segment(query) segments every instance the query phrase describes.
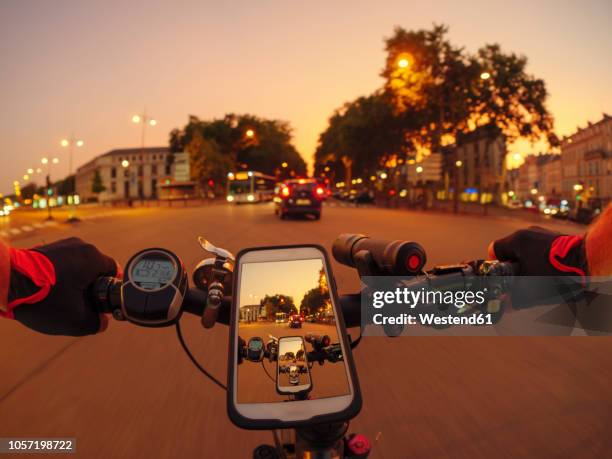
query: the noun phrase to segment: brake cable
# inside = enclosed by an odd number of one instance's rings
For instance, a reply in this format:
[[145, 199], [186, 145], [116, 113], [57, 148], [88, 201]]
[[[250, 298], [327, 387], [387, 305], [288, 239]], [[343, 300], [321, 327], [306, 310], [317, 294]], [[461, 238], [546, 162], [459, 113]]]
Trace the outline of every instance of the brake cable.
[[202, 365], [198, 362], [189, 349], [183, 337], [180, 326], [179, 322], [177, 320], [176, 327], [177, 335], [180, 343], [183, 349], [191, 361], [201, 373], [202, 373], [208, 378], [215, 384], [225, 391], [227, 391], [227, 387], [215, 377], [202, 367]]

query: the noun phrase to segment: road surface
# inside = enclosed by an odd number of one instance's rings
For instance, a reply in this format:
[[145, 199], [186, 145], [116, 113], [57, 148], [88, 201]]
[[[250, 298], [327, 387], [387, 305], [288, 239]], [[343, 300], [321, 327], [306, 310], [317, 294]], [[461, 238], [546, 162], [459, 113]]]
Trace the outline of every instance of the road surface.
[[[363, 410], [350, 429], [367, 435], [374, 444], [373, 458], [456, 458], [527, 457], [550, 458], [609, 457], [612, 446], [612, 339], [607, 338], [419, 337], [395, 338], [365, 338], [354, 353], [364, 400]], [[253, 447], [272, 438], [269, 433], [241, 431], [232, 425], [226, 416], [225, 394], [199, 374], [180, 348], [173, 329], [147, 329], [116, 321], [105, 334], [79, 339], [38, 335], [11, 321], [0, 321], [0, 436], [77, 437], [78, 458], [248, 458]], [[85, 221], [72, 227], [62, 224], [18, 235], [11, 243], [21, 248], [73, 235], [87, 239], [123, 263], [137, 250], [151, 246], [163, 246], [181, 255], [190, 270], [203, 255], [195, 238], [200, 235], [235, 252], [249, 246], [298, 243], [319, 243], [330, 249], [334, 237], [343, 231], [419, 241], [428, 251], [429, 265], [485, 257], [487, 242], [526, 225], [518, 220], [376, 209], [326, 208], [321, 221], [298, 220], [282, 221], [274, 218], [271, 205], [236, 206], [218, 205], [198, 208], [146, 209]], [[183, 334], [198, 359], [216, 376], [225, 379], [228, 335], [226, 326], [204, 332], [197, 317], [184, 317]], [[359, 285], [356, 273], [333, 262], [340, 293], [354, 292]], [[547, 225], [578, 234], [585, 228], [551, 222]]]

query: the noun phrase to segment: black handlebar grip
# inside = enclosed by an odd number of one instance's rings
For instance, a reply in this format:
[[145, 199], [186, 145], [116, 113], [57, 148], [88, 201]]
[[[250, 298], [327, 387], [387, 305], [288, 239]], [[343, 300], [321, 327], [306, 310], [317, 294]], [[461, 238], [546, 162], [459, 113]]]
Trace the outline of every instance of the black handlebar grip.
[[415, 275], [421, 272], [427, 261], [426, 253], [423, 247], [418, 243], [398, 240], [393, 241], [372, 239], [360, 234], [341, 234], [334, 242], [332, 246], [332, 254], [338, 262], [351, 267], [356, 267], [355, 256], [358, 252], [364, 250], [369, 252], [381, 274], [398, 276], [407, 275]]
[[93, 300], [100, 313], [111, 313], [115, 310], [121, 308], [121, 280], [113, 277], [100, 277], [93, 283], [92, 290]]

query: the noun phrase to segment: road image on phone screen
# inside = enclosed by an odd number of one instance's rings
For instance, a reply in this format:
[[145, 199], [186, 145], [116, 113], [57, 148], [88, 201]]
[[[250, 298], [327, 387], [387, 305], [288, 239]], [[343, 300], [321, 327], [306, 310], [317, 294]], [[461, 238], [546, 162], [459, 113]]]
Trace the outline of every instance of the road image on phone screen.
[[282, 394], [288, 395], [293, 394], [306, 394], [312, 388], [305, 347], [304, 340], [301, 336], [296, 336], [292, 337], [279, 337], [277, 363], [277, 391]]
[[348, 370], [339, 341], [339, 333], [325, 269], [322, 258], [294, 260], [251, 262], [242, 263], [240, 270], [238, 309], [238, 336], [246, 342], [255, 337], [261, 338], [268, 349], [276, 349], [276, 357], [271, 362], [266, 356], [261, 363], [245, 360], [237, 367], [237, 402], [245, 404], [254, 403], [279, 402], [295, 399], [295, 394], [317, 399], [350, 395], [350, 389], [347, 374]]

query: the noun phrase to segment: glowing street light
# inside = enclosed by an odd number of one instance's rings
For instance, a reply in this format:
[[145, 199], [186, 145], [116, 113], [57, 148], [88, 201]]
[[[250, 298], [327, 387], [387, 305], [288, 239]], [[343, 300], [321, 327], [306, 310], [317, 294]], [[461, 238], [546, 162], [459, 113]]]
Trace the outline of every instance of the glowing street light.
[[152, 127], [157, 126], [157, 120], [147, 115], [145, 108], [142, 114], [136, 114], [132, 116], [132, 122], [135, 124], [141, 124], [142, 128], [141, 129], [141, 150], [145, 151], [144, 150], [145, 142], [145, 133], [147, 124]]
[[532, 188], [530, 191], [531, 194], [534, 195], [538, 194], [538, 189], [536, 188]]
[[491, 76], [491, 74], [490, 73], [485, 71], [481, 73], [480, 78], [483, 80], [488, 80]]
[[416, 172], [419, 174], [423, 172], [423, 167], [421, 166], [417, 166], [416, 168]]
[[59, 163], [59, 159], [57, 158], [53, 158], [52, 160], [52, 164], [57, 164]]
[[583, 188], [584, 188], [582, 184], [578, 183], [576, 183], [573, 187], [574, 190], [578, 192], [583, 190]]
[[49, 161], [48, 158], [44, 157], [41, 160], [41, 164], [46, 165], [47, 165]]
[[253, 138], [255, 134], [254, 130], [252, 129], [248, 129], [245, 133], [246, 137], [249, 138]]
[[462, 168], [463, 162], [461, 160], [457, 160], [455, 163], [456, 167], [460, 168], [461, 166]]
[[23, 180], [26, 181], [30, 179], [28, 178], [30, 178], [28, 174], [24, 174], [26, 175], [23, 175]]
[[388, 176], [386, 172], [382, 172], [380, 175], [380, 178], [383, 180], [385, 180]]
[[410, 63], [408, 59], [406, 58], [400, 58], [397, 63], [398, 67], [402, 69], [406, 69], [409, 67]]
[[35, 171], [31, 168], [28, 168], [27, 171], [28, 174], [33, 174], [34, 172]]
[[121, 163], [121, 165], [124, 169], [125, 168], [129, 167], [129, 163], [130, 164], [128, 160], [124, 159]]
[[286, 168], [288, 167], [288, 163], [286, 162], [284, 162], [281, 164], [282, 168]]

